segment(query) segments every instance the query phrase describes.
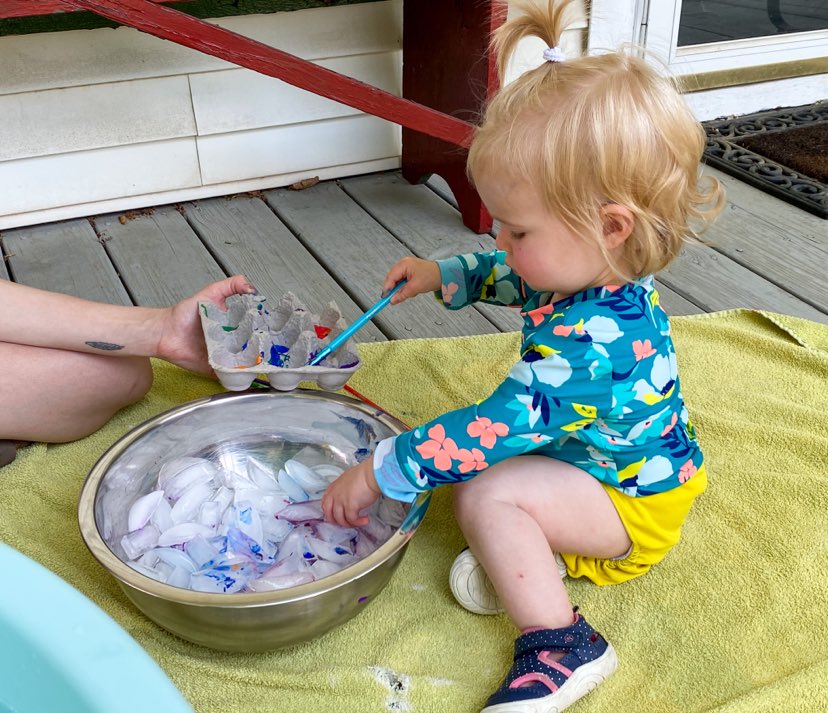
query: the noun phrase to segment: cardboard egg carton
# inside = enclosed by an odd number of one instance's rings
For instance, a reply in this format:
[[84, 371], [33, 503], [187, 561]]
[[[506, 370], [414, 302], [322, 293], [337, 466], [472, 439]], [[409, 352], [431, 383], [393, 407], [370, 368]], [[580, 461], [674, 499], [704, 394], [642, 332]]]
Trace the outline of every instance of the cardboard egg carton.
[[340, 390], [360, 365], [355, 343], [350, 339], [315, 367], [307, 363], [347, 327], [337, 306], [333, 302], [318, 316], [308, 311], [295, 295], [288, 293], [273, 306], [262, 295], [234, 295], [226, 300], [227, 311], [223, 311], [215, 304], [203, 302], [198, 305], [210, 363], [223, 387], [230, 391], [246, 390], [258, 376], [264, 379], [275, 389], [287, 391], [297, 388], [300, 382], [316, 382], [321, 389]]

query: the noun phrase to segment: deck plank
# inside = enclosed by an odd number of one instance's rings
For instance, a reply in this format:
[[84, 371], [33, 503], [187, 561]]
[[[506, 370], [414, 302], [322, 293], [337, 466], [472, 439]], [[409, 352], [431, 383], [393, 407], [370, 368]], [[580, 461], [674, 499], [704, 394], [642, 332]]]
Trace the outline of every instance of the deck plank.
[[[227, 274], [244, 274], [260, 293], [275, 301], [288, 292], [294, 293], [312, 312], [319, 313], [331, 301], [336, 302], [346, 322], [353, 322], [363, 311], [331, 277], [311, 254], [273, 213], [259, 197], [236, 196], [231, 199], [218, 198], [185, 204], [183, 209], [189, 223], [207, 246]], [[375, 325], [367, 325], [356, 336], [357, 341], [382, 341], [386, 338]]]
[[[377, 300], [386, 274], [391, 265], [411, 252], [353, 201], [335, 182], [326, 182], [302, 191], [281, 189], [265, 192], [266, 199], [280, 217], [314, 254], [327, 270], [349, 290], [355, 300], [366, 310]], [[447, 311], [433, 299], [423, 296], [380, 312], [374, 320], [390, 338], [453, 336], [493, 333], [499, 331], [476, 310]]]
[[[362, 208], [417, 256], [426, 259], [438, 259], [466, 253], [495, 250], [495, 241], [489, 234], [478, 235], [463, 225], [459, 212], [437, 194], [424, 185], [411, 185], [396, 172], [339, 180], [342, 187]], [[516, 311], [480, 303], [473, 306], [502, 331], [516, 331], [522, 328], [523, 320]]]
[[3, 252], [2, 247], [2, 242], [0, 242], [0, 279], [9, 280], [9, 277]]
[[455, 208], [458, 208], [458, 204], [450, 187], [446, 181], [442, 177], [437, 174], [433, 174], [425, 181], [424, 185]]
[[828, 233], [825, 220], [754, 187], [732, 176], [709, 166], [704, 166], [703, 174], [716, 178], [723, 186], [729, 203], [749, 212], [773, 225], [786, 234], [803, 236], [809, 239], [819, 240], [824, 247], [828, 247]]
[[667, 286], [708, 311], [716, 311], [742, 307], [772, 311], [805, 318], [828, 324], [828, 315], [803, 302], [792, 295], [727, 257], [705, 246], [688, 245], [674, 262], [660, 274], [661, 279]]
[[68, 221], [32, 227], [11, 229], [3, 232], [2, 239], [7, 254], [9, 271], [16, 282], [43, 289], [72, 295], [95, 301], [126, 305], [133, 304], [88, 219], [77, 219]]
[[109, 214], [95, 219], [95, 225], [119, 274], [134, 302], [139, 305], [157, 307], [172, 305], [196, 292], [206, 284], [225, 278], [224, 273], [184, 218], [173, 206], [164, 206], [133, 216], [129, 214]]
[[656, 280], [655, 284], [659, 294], [660, 304], [663, 310], [670, 316], [680, 316], [698, 314], [702, 314], [707, 311], [661, 282], [660, 280]]
[[783, 228], [735, 204], [728, 204], [704, 239], [710, 242], [711, 247], [772, 282], [781, 286], [818, 309], [825, 311], [828, 306], [828, 284], [825, 280], [828, 261], [828, 233], [824, 224], [822, 235], [797, 233], [788, 228]]

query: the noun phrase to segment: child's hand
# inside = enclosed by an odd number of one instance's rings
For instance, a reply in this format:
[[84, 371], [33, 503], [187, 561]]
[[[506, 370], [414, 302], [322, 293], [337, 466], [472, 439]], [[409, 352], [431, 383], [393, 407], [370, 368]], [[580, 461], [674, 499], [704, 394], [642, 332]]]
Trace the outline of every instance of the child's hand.
[[360, 515], [361, 511], [370, 506], [380, 497], [381, 493], [374, 476], [372, 459], [368, 459], [344, 472], [328, 487], [322, 499], [322, 509], [326, 520], [342, 526], [359, 527], [366, 525], [369, 520], [367, 516]]
[[387, 294], [393, 287], [403, 279], [408, 281], [391, 299], [391, 304], [397, 304], [411, 297], [428, 292], [433, 292], [441, 288], [441, 276], [439, 267], [436, 262], [411, 256], [399, 261], [388, 271], [383, 287], [383, 294]]

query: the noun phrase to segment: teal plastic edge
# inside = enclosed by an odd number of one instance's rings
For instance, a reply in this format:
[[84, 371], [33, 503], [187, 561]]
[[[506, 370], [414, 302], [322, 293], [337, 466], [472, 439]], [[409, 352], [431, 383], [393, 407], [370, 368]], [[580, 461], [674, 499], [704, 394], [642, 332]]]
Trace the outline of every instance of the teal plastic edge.
[[[146, 713], [153, 710], [168, 713], [194, 713], [193, 709], [159, 666], [123, 628], [93, 602], [59, 577], [38, 563], [0, 541], [0, 570], [8, 575], [0, 592], [0, 647], [24, 640], [30, 651], [11, 652], [23, 658], [36, 658], [64, 680], [67, 689], [77, 696], [76, 709], [96, 713]], [[11, 671], [0, 671], [0, 687], [3, 701], [19, 713], [36, 710], [21, 702], [20, 681], [2, 681]], [[2, 636], [4, 630], [16, 635]]]

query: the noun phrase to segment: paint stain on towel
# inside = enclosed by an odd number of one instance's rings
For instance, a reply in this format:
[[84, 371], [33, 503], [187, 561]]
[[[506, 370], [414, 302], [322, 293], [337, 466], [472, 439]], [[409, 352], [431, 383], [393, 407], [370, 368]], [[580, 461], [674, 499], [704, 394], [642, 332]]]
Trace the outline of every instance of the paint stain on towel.
[[428, 677], [424, 680], [436, 687], [443, 687], [456, 685], [454, 681], [449, 679], [436, 678]]
[[414, 710], [408, 697], [410, 688], [410, 677], [404, 674], [398, 674], [391, 670], [381, 667], [375, 666], [369, 668], [375, 679], [379, 683], [388, 690], [389, 694], [385, 701], [386, 710], [397, 712], [398, 711], [403, 713]]

